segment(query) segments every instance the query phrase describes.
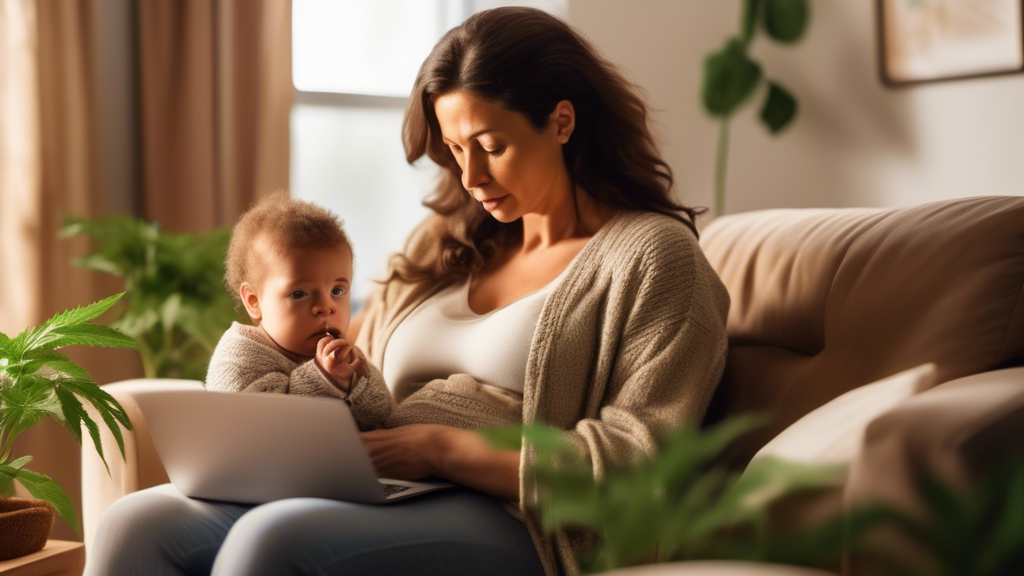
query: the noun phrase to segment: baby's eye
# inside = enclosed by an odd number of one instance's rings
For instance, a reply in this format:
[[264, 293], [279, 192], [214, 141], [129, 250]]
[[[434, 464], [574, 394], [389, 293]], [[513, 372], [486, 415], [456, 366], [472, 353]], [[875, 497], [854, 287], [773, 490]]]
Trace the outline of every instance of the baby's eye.
[[299, 299], [305, 296], [305, 292], [301, 291], [293, 291], [289, 296], [290, 298], [295, 299]]
[[343, 295], [345, 293], [345, 289], [340, 287], [337, 287], [332, 290], [331, 294], [336, 297], [339, 296]]

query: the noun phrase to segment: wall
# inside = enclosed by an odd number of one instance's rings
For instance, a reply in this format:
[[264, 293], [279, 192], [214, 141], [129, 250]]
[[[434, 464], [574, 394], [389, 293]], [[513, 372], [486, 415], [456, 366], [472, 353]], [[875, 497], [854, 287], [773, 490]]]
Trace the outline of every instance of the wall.
[[[732, 124], [727, 191], [728, 213], [776, 207], [855, 206], [901, 206], [972, 195], [1024, 195], [1024, 169], [1019, 161], [1024, 137], [1024, 74], [932, 84], [897, 90], [883, 88], [878, 77], [874, 0], [812, 0], [812, 21], [802, 44], [783, 48], [759, 37], [752, 50], [770, 76], [776, 77], [796, 95], [801, 107], [797, 120], [777, 140], [768, 135], [756, 117], [759, 100], [746, 107]], [[676, 173], [678, 194], [686, 204], [712, 205], [713, 172], [717, 127], [699, 108], [700, 65], [704, 55], [738, 30], [740, 0], [643, 0], [621, 1], [569, 0], [569, 20], [595, 43], [605, 56], [622, 67], [630, 79], [647, 90], [667, 160]]]

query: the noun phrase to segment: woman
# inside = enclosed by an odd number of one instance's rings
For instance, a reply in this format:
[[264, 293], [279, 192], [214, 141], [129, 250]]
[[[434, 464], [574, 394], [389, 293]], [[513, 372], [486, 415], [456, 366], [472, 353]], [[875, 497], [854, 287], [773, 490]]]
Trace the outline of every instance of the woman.
[[587, 534], [572, 532], [544, 533], [538, 524], [529, 473], [533, 450], [507, 451], [491, 449], [472, 429], [521, 422], [541, 422], [562, 428], [600, 476], [610, 466], [653, 454], [667, 432], [684, 421], [700, 421], [725, 365], [728, 295], [696, 244], [695, 212], [671, 200], [672, 173], [657, 154], [648, 130], [645, 105], [626, 81], [565, 23], [536, 9], [506, 8], [479, 13], [444, 36], [421, 67], [405, 118], [404, 139], [409, 162], [426, 155], [442, 167], [442, 179], [427, 205], [435, 212], [413, 234], [404, 254], [393, 259], [389, 276], [348, 333], [383, 372], [399, 403], [386, 428], [362, 434], [380, 476], [411, 479], [437, 475], [468, 487], [430, 494], [383, 508], [312, 499], [285, 500], [254, 508], [187, 500], [165, 486], [130, 495], [113, 506], [103, 518], [86, 573], [204, 573], [212, 562], [214, 574], [364, 573], [527, 574], [576, 573], [574, 556], [586, 546]]

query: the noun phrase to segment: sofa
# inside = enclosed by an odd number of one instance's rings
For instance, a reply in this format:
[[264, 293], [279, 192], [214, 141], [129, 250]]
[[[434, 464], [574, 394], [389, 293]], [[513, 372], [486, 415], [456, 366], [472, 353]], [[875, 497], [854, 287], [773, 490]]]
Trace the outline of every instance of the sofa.
[[[1004, 196], [957, 199], [903, 208], [766, 210], [725, 216], [713, 220], [701, 232], [701, 245], [733, 298], [728, 320], [730, 347], [725, 373], [704, 422], [712, 424], [731, 415], [754, 411], [771, 415], [771, 423], [742, 437], [728, 452], [725, 463], [738, 469], [765, 453], [809, 462], [843, 462], [849, 465], [845, 485], [813, 498], [786, 502], [772, 510], [774, 526], [800, 526], [859, 503], [884, 502], [920, 514], [916, 483], [922, 475], [934, 475], [967, 486], [999, 456], [1024, 448], [1024, 197]], [[82, 460], [83, 522], [87, 549], [104, 508], [124, 494], [169, 481], [132, 395], [153, 388], [195, 388], [198, 381], [133, 380], [104, 387], [126, 408], [135, 428], [124, 433], [127, 461], [116, 458], [116, 443], [107, 431], [103, 437], [110, 475], [89, 443], [84, 443]], [[652, 574], [822, 574], [798, 568], [689, 562], [661, 565]], [[849, 558], [831, 569], [842, 574], [871, 574], [875, 568]], [[647, 574], [651, 567], [615, 571], [621, 576]]]

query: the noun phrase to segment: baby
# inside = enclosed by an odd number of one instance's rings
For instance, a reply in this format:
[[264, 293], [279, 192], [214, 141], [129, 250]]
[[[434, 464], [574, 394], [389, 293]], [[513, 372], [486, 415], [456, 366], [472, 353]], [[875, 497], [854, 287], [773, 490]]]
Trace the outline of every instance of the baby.
[[351, 246], [339, 220], [332, 213], [311, 203], [296, 200], [281, 191], [260, 202], [243, 215], [233, 230], [226, 265], [226, 283], [237, 303], [243, 306], [254, 326], [233, 323], [216, 346], [208, 368], [206, 386], [209, 391], [266, 392], [339, 398], [347, 402], [360, 429], [381, 428], [390, 413], [394, 403], [378, 369], [367, 362], [362, 352], [345, 338], [351, 318], [350, 293], [353, 260]]

